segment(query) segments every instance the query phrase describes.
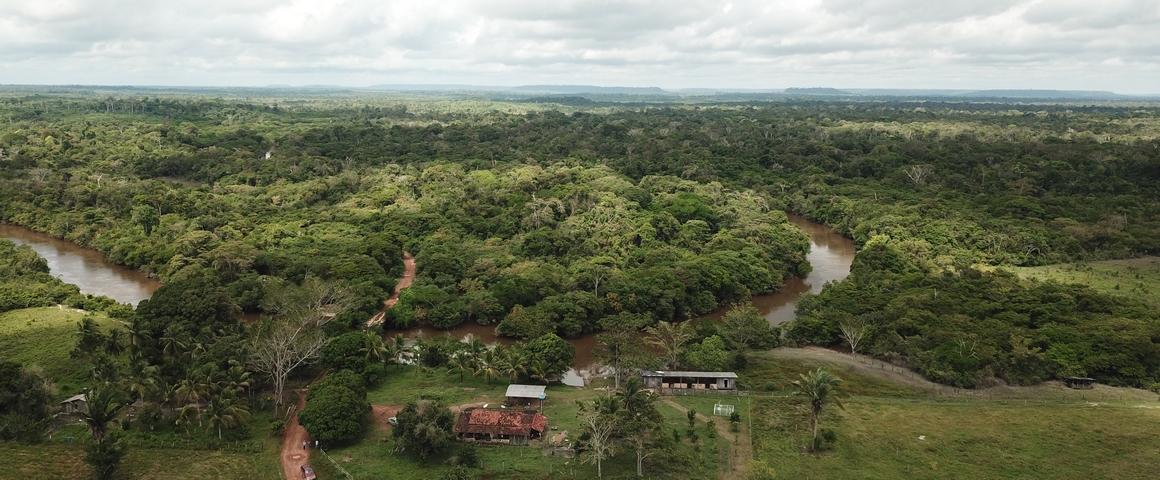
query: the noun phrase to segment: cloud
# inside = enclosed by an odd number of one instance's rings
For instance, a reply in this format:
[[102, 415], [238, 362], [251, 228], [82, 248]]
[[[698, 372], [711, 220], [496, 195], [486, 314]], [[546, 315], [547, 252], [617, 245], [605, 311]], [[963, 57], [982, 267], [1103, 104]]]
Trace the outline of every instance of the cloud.
[[800, 85], [824, 85], [844, 87], [1043, 88], [1109, 89], [1127, 92], [1160, 92], [1160, 3], [1153, 0], [1044, 0], [945, 2], [922, 0], [828, 0], [636, 1], [302, 0], [203, 0], [192, 4], [146, 0], [0, 0], [0, 83], [96, 83], [202, 85], [444, 83], [506, 84], [575, 83], [677, 87], [728, 87], [771, 88]]

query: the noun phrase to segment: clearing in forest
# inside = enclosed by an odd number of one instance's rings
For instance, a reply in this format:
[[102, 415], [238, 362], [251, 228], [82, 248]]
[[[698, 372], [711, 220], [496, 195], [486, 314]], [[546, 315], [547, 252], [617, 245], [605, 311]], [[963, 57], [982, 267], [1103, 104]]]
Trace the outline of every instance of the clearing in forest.
[[1160, 306], [1160, 257], [1150, 256], [1140, 258], [1058, 264], [1033, 267], [1009, 267], [1012, 271], [1021, 277], [1057, 281], [1063, 283], [1076, 283], [1086, 285], [1100, 292], [1142, 300], [1153, 306]]

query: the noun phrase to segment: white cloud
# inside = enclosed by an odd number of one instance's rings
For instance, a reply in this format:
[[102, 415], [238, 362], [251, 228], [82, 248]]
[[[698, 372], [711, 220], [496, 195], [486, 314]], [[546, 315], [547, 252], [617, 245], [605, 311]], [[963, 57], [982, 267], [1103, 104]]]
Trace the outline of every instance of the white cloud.
[[677, 87], [781, 87], [785, 86], [1110, 89], [1126, 92], [1160, 92], [1160, 3], [1155, 0], [1047, 0], [940, 2], [925, 0], [825, 0], [641, 1], [299, 0], [204, 0], [197, 2], [161, 2], [149, 0], [0, 0], [0, 83], [87, 83], [204, 85], [442, 83], [506, 84], [575, 83]]

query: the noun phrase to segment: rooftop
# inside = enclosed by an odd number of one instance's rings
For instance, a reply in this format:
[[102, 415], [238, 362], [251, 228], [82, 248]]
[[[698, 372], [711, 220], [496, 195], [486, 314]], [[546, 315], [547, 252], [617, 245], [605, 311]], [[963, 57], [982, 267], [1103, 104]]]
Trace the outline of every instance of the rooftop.
[[651, 371], [645, 370], [640, 374], [644, 377], [684, 377], [707, 378], [737, 378], [737, 374], [733, 372], [714, 372], [692, 371]]
[[540, 413], [515, 410], [475, 408], [469, 408], [460, 412], [454, 427], [455, 433], [483, 433], [495, 435], [527, 435], [533, 431], [542, 433], [547, 430], [548, 418]]
[[513, 384], [508, 386], [505, 396], [511, 398], [524, 398], [545, 399], [546, 397], [545, 386], [529, 385]]

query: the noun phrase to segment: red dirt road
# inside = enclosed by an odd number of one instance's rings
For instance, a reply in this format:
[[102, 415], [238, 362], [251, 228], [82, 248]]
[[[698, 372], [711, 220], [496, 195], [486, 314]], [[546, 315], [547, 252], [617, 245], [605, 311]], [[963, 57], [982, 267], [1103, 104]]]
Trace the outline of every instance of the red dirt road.
[[[289, 480], [301, 478], [301, 466], [308, 464], [310, 449], [302, 449], [304, 442], [309, 442], [309, 435], [305, 428], [298, 423], [298, 414], [305, 406], [305, 393], [297, 390], [298, 401], [293, 415], [288, 419], [284, 429], [281, 451], [281, 462], [283, 473], [283, 478]], [[310, 444], [310, 448], [314, 446]]]
[[372, 327], [381, 324], [385, 319], [385, 314], [387, 310], [391, 308], [398, 302], [399, 296], [403, 290], [410, 287], [413, 283], [416, 271], [416, 265], [414, 257], [409, 252], [404, 252], [403, 258], [404, 266], [404, 273], [397, 284], [391, 297], [384, 301], [383, 308], [367, 322], [367, 327]]

